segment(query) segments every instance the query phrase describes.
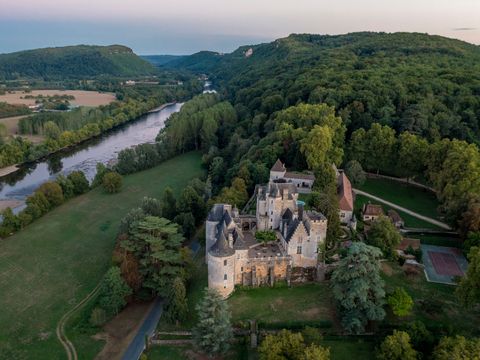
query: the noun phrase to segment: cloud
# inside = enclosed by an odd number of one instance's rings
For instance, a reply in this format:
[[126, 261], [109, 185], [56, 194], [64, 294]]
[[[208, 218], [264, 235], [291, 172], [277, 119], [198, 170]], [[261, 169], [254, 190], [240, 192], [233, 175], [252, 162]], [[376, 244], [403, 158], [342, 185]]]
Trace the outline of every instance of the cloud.
[[451, 30], [456, 31], [471, 31], [476, 30], [476, 28], [470, 27], [460, 27], [458, 28], [454, 28]]

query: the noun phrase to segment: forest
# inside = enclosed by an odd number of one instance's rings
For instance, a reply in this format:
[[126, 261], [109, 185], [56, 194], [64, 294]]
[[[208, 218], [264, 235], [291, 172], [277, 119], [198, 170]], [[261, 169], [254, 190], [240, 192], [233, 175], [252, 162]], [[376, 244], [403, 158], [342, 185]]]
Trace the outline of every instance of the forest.
[[146, 76], [158, 74], [156, 68], [148, 62], [134, 54], [130, 48], [121, 45], [105, 46], [90, 46], [81, 45], [73, 46], [29, 50], [0, 55], [0, 80], [31, 79], [42, 79], [47, 81], [58, 80], [93, 78], [103, 76], [129, 77], [134, 76]]
[[[267, 118], [276, 111], [301, 103], [324, 103], [334, 107], [345, 123], [348, 135], [358, 128], [368, 128], [375, 122], [391, 127], [398, 132], [408, 131], [433, 141], [446, 137], [479, 143], [480, 85], [480, 47], [457, 40], [417, 33], [372, 33], [364, 32], [336, 36], [297, 34], [265, 44], [241, 47], [232, 53], [221, 56], [217, 53], [203, 52], [172, 61], [164, 66], [208, 74], [224, 97], [234, 105], [242, 119]], [[245, 56], [248, 49], [252, 49], [252, 55]]]

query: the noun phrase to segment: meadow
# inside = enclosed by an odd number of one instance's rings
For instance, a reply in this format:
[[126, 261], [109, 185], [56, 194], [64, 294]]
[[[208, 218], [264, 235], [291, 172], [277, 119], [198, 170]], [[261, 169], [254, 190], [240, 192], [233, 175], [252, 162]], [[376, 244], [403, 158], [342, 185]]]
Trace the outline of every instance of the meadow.
[[[121, 219], [131, 208], [138, 206], [144, 196], [160, 198], [165, 187], [170, 186], [177, 194], [192, 178], [203, 175], [199, 153], [188, 153], [167, 161], [156, 167], [145, 171], [124, 177], [122, 192], [113, 195], [107, 194], [99, 187], [62, 205], [16, 234], [0, 241], [0, 325], [0, 358], [17, 359], [59, 359], [65, 356], [64, 351], [55, 335], [55, 327], [61, 316], [86, 296], [99, 282], [110, 264], [118, 226]], [[79, 358], [89, 358], [80, 353]]]

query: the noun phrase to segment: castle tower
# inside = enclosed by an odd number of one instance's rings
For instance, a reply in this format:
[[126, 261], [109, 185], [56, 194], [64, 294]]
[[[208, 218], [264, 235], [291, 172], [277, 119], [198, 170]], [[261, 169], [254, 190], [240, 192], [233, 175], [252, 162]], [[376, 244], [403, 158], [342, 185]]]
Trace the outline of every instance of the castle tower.
[[235, 252], [232, 247], [232, 245], [229, 241], [230, 234], [225, 234], [224, 229], [218, 234], [217, 240], [208, 253], [208, 287], [216, 289], [225, 299], [227, 297], [233, 292], [235, 283]]
[[232, 209], [232, 205], [222, 204], [215, 204], [212, 208], [208, 215], [205, 228], [206, 234], [205, 260], [206, 262], [208, 258], [208, 253], [210, 249], [215, 243], [217, 239], [216, 237], [220, 226], [222, 221], [224, 221], [225, 214], [231, 213]]
[[283, 179], [284, 176], [286, 172], [286, 169], [284, 165], [280, 160], [281, 159], [277, 159], [277, 160], [273, 166], [270, 171], [270, 181], [276, 180], [279, 179]]

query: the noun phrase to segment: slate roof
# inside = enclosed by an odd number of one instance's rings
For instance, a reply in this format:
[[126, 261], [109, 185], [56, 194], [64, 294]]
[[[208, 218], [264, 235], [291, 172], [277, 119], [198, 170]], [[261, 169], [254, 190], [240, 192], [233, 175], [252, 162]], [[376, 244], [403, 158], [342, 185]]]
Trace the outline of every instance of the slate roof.
[[271, 171], [280, 172], [285, 172], [286, 170], [285, 166], [284, 165], [280, 160], [281, 159], [277, 159], [277, 160], [271, 169]]
[[403, 220], [399, 214], [395, 210], [391, 209], [387, 212], [389, 218], [395, 223], [399, 222], [403, 222]]
[[313, 174], [309, 174], [294, 172], [286, 172], [284, 176], [284, 178], [289, 179], [287, 178], [294, 179], [309, 180], [313, 181], [315, 180], [315, 176]]
[[338, 180], [338, 191], [339, 205], [339, 209], [343, 211], [353, 211], [354, 207], [353, 202], [353, 196], [352, 187], [350, 182], [348, 178], [343, 171], [339, 173]]
[[210, 251], [209, 251], [211, 255], [218, 257], [230, 256], [234, 254], [234, 249], [230, 247], [229, 246], [228, 241], [224, 232], [225, 231], [221, 231], [218, 235], [217, 240], [213, 246], [211, 247]]

